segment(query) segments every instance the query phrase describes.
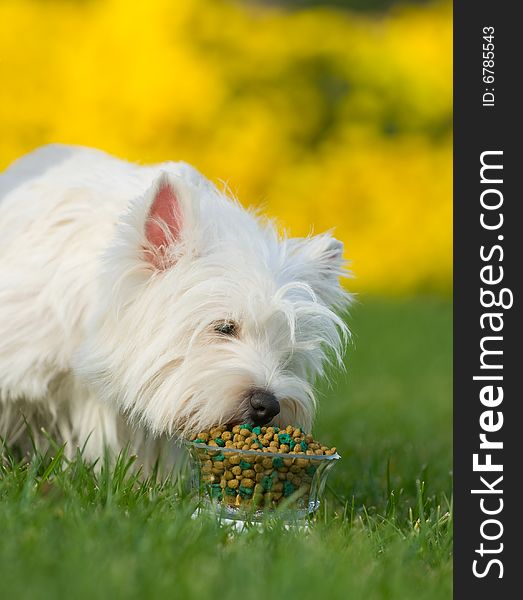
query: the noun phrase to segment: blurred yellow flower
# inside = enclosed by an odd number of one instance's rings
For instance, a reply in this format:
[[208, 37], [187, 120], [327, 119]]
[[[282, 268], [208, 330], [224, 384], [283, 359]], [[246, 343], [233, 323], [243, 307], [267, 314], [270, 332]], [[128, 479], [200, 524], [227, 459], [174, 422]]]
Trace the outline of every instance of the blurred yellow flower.
[[182, 159], [194, 164], [213, 180], [226, 182], [243, 203], [262, 205], [296, 236], [333, 227], [343, 241], [357, 279], [350, 285], [354, 289], [387, 294], [451, 290], [452, 273], [451, 59], [452, 43], [451, 4], [447, 2], [400, 9], [375, 17], [324, 9], [285, 10], [223, 0], [104, 0], [65, 1], [3, 0], [0, 4], [0, 168], [38, 145], [56, 141], [94, 146], [129, 159], [144, 162]]

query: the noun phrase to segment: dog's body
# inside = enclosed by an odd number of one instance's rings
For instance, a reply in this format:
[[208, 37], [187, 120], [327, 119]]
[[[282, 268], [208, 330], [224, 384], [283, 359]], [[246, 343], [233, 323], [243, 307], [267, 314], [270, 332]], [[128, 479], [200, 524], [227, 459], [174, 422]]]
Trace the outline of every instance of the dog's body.
[[0, 176], [0, 435], [10, 444], [22, 442], [26, 421], [36, 433], [43, 428], [67, 445], [69, 453], [83, 447], [87, 458], [97, 458], [106, 446], [115, 451], [129, 443], [137, 452], [156, 452], [158, 439], [224, 422], [241, 421], [299, 423], [309, 428], [316, 408], [311, 385], [322, 370], [330, 348], [339, 360], [347, 328], [334, 311], [344, 310], [349, 298], [337, 281], [343, 270], [341, 244], [327, 234], [304, 239], [282, 238], [271, 225], [223, 195], [197, 171], [182, 162], [140, 167], [87, 148], [46, 146], [22, 158]]

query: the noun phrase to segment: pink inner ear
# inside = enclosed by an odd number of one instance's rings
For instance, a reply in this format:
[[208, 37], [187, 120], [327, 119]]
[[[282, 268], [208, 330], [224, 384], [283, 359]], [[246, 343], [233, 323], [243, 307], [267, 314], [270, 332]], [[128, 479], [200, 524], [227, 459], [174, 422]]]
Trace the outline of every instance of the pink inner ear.
[[[145, 227], [146, 236], [151, 245], [158, 249], [162, 247], [166, 248], [174, 240], [179, 239], [182, 225], [182, 221], [179, 201], [174, 190], [168, 181], [162, 181], [157, 191], [151, 207]], [[165, 224], [162, 228], [160, 224], [161, 221]]]

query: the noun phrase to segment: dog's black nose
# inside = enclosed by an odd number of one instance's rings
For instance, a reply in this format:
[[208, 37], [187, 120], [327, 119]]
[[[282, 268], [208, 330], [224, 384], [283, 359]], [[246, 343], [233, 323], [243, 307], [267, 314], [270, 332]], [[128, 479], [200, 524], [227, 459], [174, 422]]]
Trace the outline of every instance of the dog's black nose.
[[273, 393], [269, 391], [261, 389], [253, 389], [249, 396], [250, 410], [250, 416], [256, 425], [263, 425], [267, 423], [280, 412], [280, 406], [278, 401]]

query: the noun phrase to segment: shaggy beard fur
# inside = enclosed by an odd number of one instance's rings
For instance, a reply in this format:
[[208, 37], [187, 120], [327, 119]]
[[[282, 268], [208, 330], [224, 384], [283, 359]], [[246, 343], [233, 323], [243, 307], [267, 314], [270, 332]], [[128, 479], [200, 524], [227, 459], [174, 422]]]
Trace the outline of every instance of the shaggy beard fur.
[[[38, 432], [42, 424], [73, 448], [84, 446], [89, 457], [98, 457], [106, 445], [116, 451], [129, 442], [137, 452], [157, 453], [159, 439], [196, 432], [212, 425], [250, 420], [249, 392], [253, 389], [270, 390], [281, 406], [274, 424], [297, 423], [310, 430], [316, 406], [312, 386], [330, 361], [340, 365], [349, 330], [339, 316], [351, 299], [338, 282], [345, 273], [341, 243], [328, 234], [299, 239], [279, 235], [275, 225], [227, 198], [191, 167], [182, 163], [167, 163], [154, 167], [138, 167], [89, 149], [51, 147], [24, 158], [1, 177], [0, 196], [0, 434], [12, 442], [21, 439], [21, 411]], [[233, 335], [223, 335], [216, 324], [234, 324]]]

